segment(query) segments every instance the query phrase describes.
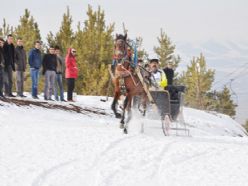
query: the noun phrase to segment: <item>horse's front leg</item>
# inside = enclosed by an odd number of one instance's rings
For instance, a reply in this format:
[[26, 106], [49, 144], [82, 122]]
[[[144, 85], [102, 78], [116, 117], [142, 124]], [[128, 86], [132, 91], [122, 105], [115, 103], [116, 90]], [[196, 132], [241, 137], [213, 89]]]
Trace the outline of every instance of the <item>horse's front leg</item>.
[[116, 118], [121, 118], [121, 114], [117, 112], [116, 107], [119, 97], [120, 94], [117, 92], [115, 92], [114, 98], [112, 103], [111, 108], [112, 109], [114, 113]]
[[123, 108], [123, 110], [120, 123], [120, 128], [123, 129], [125, 124], [125, 113], [128, 102], [128, 97], [127, 95], [124, 101]]
[[128, 102], [125, 109], [127, 109], [128, 116], [126, 122], [124, 126], [124, 133], [127, 134], [128, 132], [128, 125], [132, 117], [132, 113], [131, 106], [132, 98], [130, 97], [129, 96], [127, 102], [128, 100]]

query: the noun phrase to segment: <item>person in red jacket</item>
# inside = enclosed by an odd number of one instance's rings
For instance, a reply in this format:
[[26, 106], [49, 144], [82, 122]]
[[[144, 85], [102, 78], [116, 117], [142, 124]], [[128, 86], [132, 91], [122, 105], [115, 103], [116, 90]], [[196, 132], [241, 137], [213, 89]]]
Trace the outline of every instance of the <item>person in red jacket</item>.
[[76, 50], [72, 48], [69, 48], [67, 52], [66, 59], [65, 58], [66, 70], [67, 88], [67, 100], [69, 101], [73, 101], [72, 97], [74, 88], [75, 86], [75, 80], [78, 76], [78, 70], [76, 62]]

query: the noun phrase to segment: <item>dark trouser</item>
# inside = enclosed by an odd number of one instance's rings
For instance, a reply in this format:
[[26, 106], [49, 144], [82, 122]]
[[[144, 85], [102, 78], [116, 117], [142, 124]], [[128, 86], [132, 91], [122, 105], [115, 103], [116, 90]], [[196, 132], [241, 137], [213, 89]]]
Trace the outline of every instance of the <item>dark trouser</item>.
[[72, 100], [73, 91], [75, 86], [75, 78], [67, 78], [67, 100]]
[[2, 66], [0, 66], [0, 96], [3, 95], [3, 88], [4, 78], [4, 74]]
[[55, 99], [58, 100], [59, 100], [58, 97], [58, 91], [60, 91], [60, 101], [63, 101], [64, 99], [64, 91], [63, 87], [62, 74], [56, 74], [56, 78], [55, 89]]
[[22, 71], [16, 71], [16, 87], [17, 95], [21, 96], [23, 95], [24, 87], [24, 72]]
[[51, 99], [52, 93], [54, 93], [55, 85], [55, 81], [56, 75], [55, 71], [47, 70], [45, 73], [45, 84], [44, 95], [45, 99]]
[[12, 67], [10, 65], [7, 67], [8, 68], [4, 70], [4, 83], [5, 95], [8, 96], [12, 95], [12, 91], [13, 79], [13, 74], [12, 76], [13, 72]]

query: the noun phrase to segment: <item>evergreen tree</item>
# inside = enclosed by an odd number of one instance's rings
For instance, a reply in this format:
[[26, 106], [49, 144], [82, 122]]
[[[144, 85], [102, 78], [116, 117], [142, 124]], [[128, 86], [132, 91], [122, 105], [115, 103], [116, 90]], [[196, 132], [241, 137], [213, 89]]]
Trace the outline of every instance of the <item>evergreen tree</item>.
[[232, 99], [231, 98], [230, 90], [225, 86], [222, 92], [217, 93], [217, 97], [218, 99], [217, 103], [216, 108], [217, 111], [230, 116], [233, 117], [237, 114], [236, 113], [235, 109], [237, 105], [234, 104]]
[[31, 16], [30, 11], [26, 9], [24, 15], [20, 17], [20, 22], [18, 26], [16, 27], [14, 32], [15, 38], [20, 37], [23, 39], [25, 48], [27, 52], [32, 48], [34, 47], [34, 42], [37, 40], [41, 40], [40, 31], [38, 27], [38, 25], [34, 20], [33, 16]]
[[57, 39], [51, 31], [47, 34], [47, 39], [46, 37], [48, 46], [53, 46], [58, 45], [58, 43]]
[[54, 37], [54, 42], [61, 47], [61, 53], [65, 55], [67, 51], [68, 48], [71, 47], [74, 39], [74, 34], [72, 28], [72, 22], [73, 24], [72, 16], [71, 16], [69, 7], [67, 7], [66, 13], [63, 14], [63, 18], [59, 32], [57, 33], [55, 39]]
[[187, 88], [187, 92], [185, 96], [185, 103], [193, 107], [201, 109], [206, 109], [209, 104], [209, 99], [206, 92], [210, 91], [212, 83], [213, 83], [214, 79], [214, 71], [210, 69], [207, 69], [206, 64], [206, 62], [204, 57], [201, 53], [200, 57], [195, 58], [195, 57], [192, 59], [191, 64], [187, 67], [187, 71], [183, 73], [181, 77], [180, 76], [181, 83], [183, 83]]
[[167, 62], [172, 62], [175, 69], [177, 67], [181, 59], [180, 60], [180, 56], [174, 54], [175, 50], [175, 45], [173, 45], [170, 39], [163, 30], [162, 28], [161, 30], [159, 38], [158, 36], [157, 38], [159, 45], [158, 47], [154, 47], [154, 52], [158, 55], [161, 65], [162, 69], [163, 68], [169, 63]]
[[237, 106], [233, 101], [231, 98], [230, 90], [225, 86], [223, 90], [221, 91], [216, 91], [208, 92], [207, 95], [209, 99], [208, 106], [207, 105], [207, 110], [211, 110], [222, 113], [228, 115], [232, 117], [234, 117], [236, 113], [235, 109]]
[[83, 29], [82, 30], [80, 24], [78, 25], [78, 29], [75, 35], [75, 40], [73, 44], [77, 51], [77, 58], [79, 70], [79, 77], [76, 83], [76, 90], [81, 93], [93, 95], [102, 95], [106, 94], [106, 88], [110, 77], [107, 69], [112, 60], [113, 48], [113, 39], [112, 35], [114, 28], [113, 23], [108, 26], [105, 25], [105, 15], [99, 6], [97, 11], [93, 11], [92, 7], [89, 4], [87, 14], [89, 19], [85, 20]]
[[13, 32], [13, 27], [6, 23], [6, 19], [4, 17], [3, 22], [2, 28], [1, 26], [0, 28], [0, 37], [3, 37], [1, 38], [6, 39], [8, 34], [14, 33]]

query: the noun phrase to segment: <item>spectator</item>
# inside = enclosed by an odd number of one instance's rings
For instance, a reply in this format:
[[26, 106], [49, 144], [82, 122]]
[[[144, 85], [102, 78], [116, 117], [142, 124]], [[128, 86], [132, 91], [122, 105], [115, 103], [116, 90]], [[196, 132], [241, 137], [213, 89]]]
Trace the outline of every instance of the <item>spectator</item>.
[[64, 66], [65, 66], [64, 64], [64, 60], [61, 55], [60, 52], [60, 48], [57, 46], [55, 46], [55, 53], [57, 57], [57, 67], [56, 72], [55, 89], [55, 98], [58, 102], [59, 99], [58, 94], [58, 90], [60, 93], [60, 101], [65, 101], [64, 98], [63, 80]]
[[166, 66], [163, 70], [166, 75], [166, 77], [168, 81], [168, 85], [172, 85], [173, 83], [174, 74], [174, 70], [173, 67], [172, 62], [168, 62], [167, 67]]
[[75, 85], [75, 79], [77, 78], [78, 74], [78, 70], [76, 62], [76, 50], [71, 48], [69, 48], [67, 54], [65, 62], [66, 64], [66, 70], [67, 88], [67, 100], [69, 101], [73, 101], [72, 97]]
[[15, 60], [16, 78], [16, 84], [17, 96], [22, 97], [27, 97], [23, 95], [24, 89], [24, 73], [26, 69], [26, 61], [27, 63], [26, 55], [26, 51], [25, 51], [23, 46], [23, 42], [21, 38], [18, 38], [17, 41], [17, 45], [15, 49]]
[[0, 98], [4, 98], [3, 91], [3, 84], [4, 74], [3, 76], [4, 70], [4, 60], [3, 49], [4, 41], [1, 37], [0, 39]]
[[52, 45], [49, 49], [49, 54], [45, 54], [42, 62], [43, 70], [43, 75], [45, 75], [45, 82], [44, 95], [44, 99], [47, 100], [54, 100], [50, 97], [52, 97], [52, 93], [54, 93], [55, 85], [56, 72], [57, 66], [57, 58], [55, 54], [55, 50], [53, 46]]
[[38, 94], [38, 88], [39, 74], [39, 70], [41, 66], [42, 61], [41, 57], [41, 53], [40, 49], [41, 47], [41, 43], [40, 41], [36, 41], [35, 43], [35, 47], [34, 48], [30, 50], [29, 55], [29, 59], [30, 71], [32, 82], [32, 97], [35, 99], [39, 99]]
[[12, 94], [13, 76], [13, 71], [15, 71], [15, 48], [13, 44], [13, 37], [10, 33], [7, 37], [7, 41], [5, 42], [3, 46], [4, 62], [4, 81], [5, 95], [9, 97], [16, 97]]

